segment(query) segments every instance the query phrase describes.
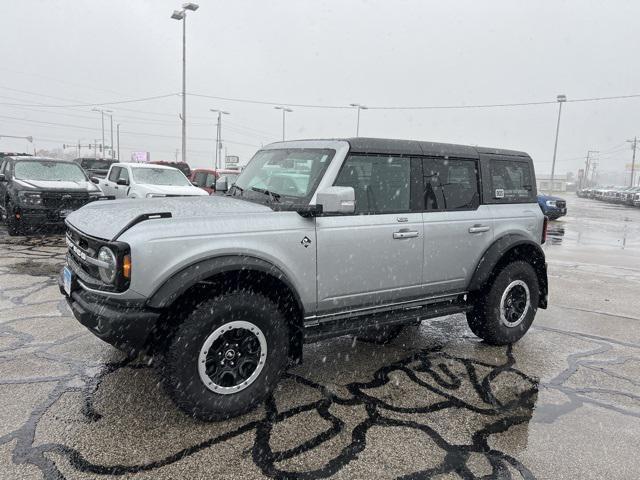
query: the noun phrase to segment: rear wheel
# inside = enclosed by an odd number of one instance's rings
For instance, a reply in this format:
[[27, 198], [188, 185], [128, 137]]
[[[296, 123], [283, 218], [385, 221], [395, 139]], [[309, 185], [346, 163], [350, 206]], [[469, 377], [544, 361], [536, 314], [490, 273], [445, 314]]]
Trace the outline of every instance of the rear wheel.
[[539, 299], [539, 287], [536, 274], [533, 268], [529, 263], [522, 261], [517, 261], [508, 264], [501, 270], [490, 285], [481, 292], [475, 295], [473, 309], [467, 313], [468, 324], [473, 333], [490, 344], [497, 345], [513, 344], [525, 335], [531, 325], [535, 316]]
[[170, 342], [164, 357], [163, 377], [168, 393], [179, 407], [190, 415], [203, 420], [221, 420], [242, 414], [252, 409], [264, 400], [276, 385], [287, 364], [288, 354], [288, 332], [286, 320], [275, 304], [258, 293], [237, 291], [200, 303], [177, 329]]

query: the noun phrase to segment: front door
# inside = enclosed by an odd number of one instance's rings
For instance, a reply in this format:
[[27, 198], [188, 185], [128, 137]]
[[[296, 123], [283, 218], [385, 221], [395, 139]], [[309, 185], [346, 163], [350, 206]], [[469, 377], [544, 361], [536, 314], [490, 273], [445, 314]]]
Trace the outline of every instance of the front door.
[[384, 305], [416, 297], [421, 291], [423, 252], [423, 237], [422, 214], [414, 208], [411, 194], [414, 190], [411, 173], [411, 159], [384, 155], [353, 155], [347, 158], [334, 184], [338, 186], [349, 186], [355, 189], [356, 209], [354, 214], [337, 216], [322, 216], [317, 218], [316, 228], [317, 242], [317, 272], [318, 314], [346, 311], [378, 305]]
[[493, 218], [489, 205], [480, 205], [479, 175], [478, 162], [473, 159], [425, 158], [421, 160], [423, 165], [424, 205], [424, 292], [428, 295], [434, 295], [465, 290], [483, 253], [493, 242]]

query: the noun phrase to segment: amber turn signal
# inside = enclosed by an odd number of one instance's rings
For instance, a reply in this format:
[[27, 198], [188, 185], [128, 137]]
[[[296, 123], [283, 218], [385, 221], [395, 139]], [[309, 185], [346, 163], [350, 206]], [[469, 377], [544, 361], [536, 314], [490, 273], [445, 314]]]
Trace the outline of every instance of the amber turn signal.
[[124, 278], [129, 279], [130, 279], [131, 273], [131, 259], [130, 255], [125, 255], [123, 259], [123, 274]]

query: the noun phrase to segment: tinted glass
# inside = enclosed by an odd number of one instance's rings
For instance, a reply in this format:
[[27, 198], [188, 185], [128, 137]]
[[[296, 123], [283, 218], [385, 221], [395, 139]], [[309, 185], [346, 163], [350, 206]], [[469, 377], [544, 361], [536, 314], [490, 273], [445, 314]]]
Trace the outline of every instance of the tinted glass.
[[470, 160], [447, 159], [423, 159], [424, 193], [425, 210], [451, 210], [472, 209], [477, 207], [479, 202], [478, 183], [477, 178], [478, 174], [476, 161]]
[[207, 178], [207, 173], [205, 172], [197, 172], [194, 176], [194, 182], [197, 186], [201, 187], [205, 186], [206, 176]]
[[81, 159], [81, 166], [86, 169], [104, 170], [108, 170], [110, 166], [114, 161], [103, 159]]
[[124, 180], [128, 182], [129, 180], [129, 173], [127, 169], [125, 168], [121, 168], [120, 171], [120, 173], [118, 177], [118, 180]]
[[490, 193], [494, 200], [500, 202], [512, 203], [525, 202], [535, 202], [533, 191], [532, 177], [529, 164], [525, 162], [502, 160], [491, 160], [489, 167], [490, 176], [489, 180], [490, 184]]
[[87, 178], [83, 171], [78, 165], [74, 163], [47, 161], [20, 161], [15, 164], [14, 171], [14, 177], [18, 179], [38, 181], [70, 181], [79, 182], [86, 181]]
[[346, 160], [336, 180], [335, 185], [353, 187], [355, 192], [356, 205], [355, 214], [405, 212], [410, 210], [410, 158], [383, 156], [365, 156], [353, 155]]
[[181, 186], [189, 186], [190, 183], [183, 173], [176, 169], [158, 168], [137, 168], [133, 167], [131, 171], [136, 182], [142, 184]]

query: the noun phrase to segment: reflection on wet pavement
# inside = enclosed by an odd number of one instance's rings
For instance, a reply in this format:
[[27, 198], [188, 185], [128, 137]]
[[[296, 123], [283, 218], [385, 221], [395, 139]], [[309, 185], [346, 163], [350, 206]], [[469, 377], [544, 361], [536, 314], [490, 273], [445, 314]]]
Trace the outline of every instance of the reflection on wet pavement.
[[[532, 330], [514, 347], [490, 347], [477, 340], [467, 328], [463, 315], [433, 320], [405, 330], [390, 346], [376, 346], [344, 337], [306, 346], [305, 363], [290, 370], [264, 406], [245, 416], [219, 423], [201, 423], [179, 413], [163, 392], [153, 366], [143, 359], [130, 360], [83, 329], [71, 316], [57, 289], [54, 277], [64, 257], [63, 237], [8, 238], [0, 231], [0, 403], [0, 478], [255, 478], [263, 476], [283, 478], [637, 478], [640, 463], [635, 452], [640, 436], [640, 339], [634, 281], [640, 277], [640, 262], [631, 248], [623, 250], [609, 236], [604, 244], [620, 259], [586, 272], [595, 279], [593, 286], [583, 280], [573, 258], [578, 232], [592, 222], [602, 222], [607, 232], [622, 231], [623, 222], [597, 219], [602, 212], [587, 205], [569, 211], [586, 211], [581, 221], [568, 218], [550, 224], [548, 249], [553, 307], [539, 314]], [[622, 282], [618, 288], [603, 295], [611, 302], [598, 298], [603, 278]], [[582, 238], [601, 238], [595, 233], [584, 229]], [[623, 264], [629, 278], [624, 278], [615, 263]], [[588, 249], [593, 265], [600, 259]]]

